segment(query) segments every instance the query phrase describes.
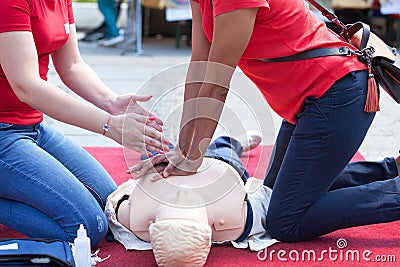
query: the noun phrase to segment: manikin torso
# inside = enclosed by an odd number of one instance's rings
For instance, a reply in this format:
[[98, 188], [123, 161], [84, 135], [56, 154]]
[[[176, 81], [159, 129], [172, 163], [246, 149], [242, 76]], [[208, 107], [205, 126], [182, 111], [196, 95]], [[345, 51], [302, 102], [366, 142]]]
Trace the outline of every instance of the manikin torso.
[[[151, 175], [140, 179], [131, 194], [129, 199], [121, 204], [117, 215], [119, 222], [134, 233], [137, 237], [146, 242], [150, 242], [148, 230], [149, 225], [159, 218], [171, 218], [192, 219], [202, 222], [208, 222], [212, 229], [212, 242], [218, 242], [232, 240], [236, 240], [243, 232], [247, 214], [246, 193], [243, 183], [237, 172], [228, 164], [219, 160], [209, 158], [205, 158], [201, 167], [196, 174], [188, 176], [172, 176], [166, 179], [161, 179], [156, 182], [152, 182], [148, 179]], [[206, 214], [202, 214], [201, 210], [206, 210]]]

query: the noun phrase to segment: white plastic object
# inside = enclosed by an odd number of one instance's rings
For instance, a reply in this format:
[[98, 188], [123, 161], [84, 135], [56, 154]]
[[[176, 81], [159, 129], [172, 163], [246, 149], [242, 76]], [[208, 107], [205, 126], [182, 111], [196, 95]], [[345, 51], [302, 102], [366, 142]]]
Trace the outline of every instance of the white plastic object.
[[90, 267], [91, 265], [91, 248], [90, 239], [87, 235], [87, 232], [82, 223], [77, 231], [77, 236], [74, 241], [74, 258], [76, 267]]

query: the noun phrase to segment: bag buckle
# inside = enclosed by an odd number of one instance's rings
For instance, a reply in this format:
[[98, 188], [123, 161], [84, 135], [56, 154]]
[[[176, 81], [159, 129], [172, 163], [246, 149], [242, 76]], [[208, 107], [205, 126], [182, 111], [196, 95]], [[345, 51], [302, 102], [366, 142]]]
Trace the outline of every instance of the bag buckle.
[[353, 50], [348, 47], [340, 47], [339, 49], [339, 53], [341, 53], [341, 55], [347, 56], [349, 57], [354, 55], [361, 56], [364, 54], [361, 51], [357, 50]]
[[359, 59], [363, 62], [367, 64], [369, 66], [371, 66], [372, 58], [373, 54], [375, 53], [375, 49], [371, 46], [366, 48], [365, 48], [360, 51], [361, 53], [361, 55], [359, 55]]

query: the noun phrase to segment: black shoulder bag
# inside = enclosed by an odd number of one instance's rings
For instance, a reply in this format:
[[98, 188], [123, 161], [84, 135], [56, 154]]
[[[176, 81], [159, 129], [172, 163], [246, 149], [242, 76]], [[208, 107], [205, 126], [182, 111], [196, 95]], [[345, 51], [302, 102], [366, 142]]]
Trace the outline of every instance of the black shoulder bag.
[[376, 80], [381, 87], [398, 103], [400, 103], [400, 69], [395, 65], [396, 55], [396, 49], [389, 49], [389, 46], [371, 31], [369, 25], [359, 22], [348, 25], [343, 24], [336, 15], [332, 13], [317, 2], [313, 0], [307, 0], [315, 7], [328, 19], [341, 28], [340, 36], [348, 42], [357, 48], [357, 50], [353, 50], [348, 47], [326, 48], [319, 48], [310, 50], [293, 55], [279, 58], [261, 59], [261, 61], [268, 62], [285, 62], [294, 61], [327, 56], [341, 56], [358, 55], [359, 60], [366, 64], [369, 70], [368, 93], [364, 111], [369, 112], [375, 112], [379, 110], [378, 94]]

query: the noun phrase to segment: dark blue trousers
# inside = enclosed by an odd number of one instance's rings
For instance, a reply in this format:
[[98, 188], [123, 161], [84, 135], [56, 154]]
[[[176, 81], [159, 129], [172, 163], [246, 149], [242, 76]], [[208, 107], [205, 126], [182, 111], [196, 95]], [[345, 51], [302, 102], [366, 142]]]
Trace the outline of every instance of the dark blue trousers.
[[387, 158], [379, 162], [365, 162], [349, 163], [359, 148], [374, 118], [375, 113], [367, 113], [363, 111], [366, 97], [367, 85], [367, 71], [358, 71], [350, 74], [337, 81], [326, 94], [319, 98], [308, 97], [305, 102], [303, 111], [298, 114], [297, 121], [295, 125], [283, 120], [276, 142], [264, 183], [273, 189], [267, 217], [267, 225], [269, 233], [275, 238], [287, 242], [293, 242], [307, 240], [340, 229], [356, 226], [393, 221], [400, 219], [400, 180], [394, 158]]

